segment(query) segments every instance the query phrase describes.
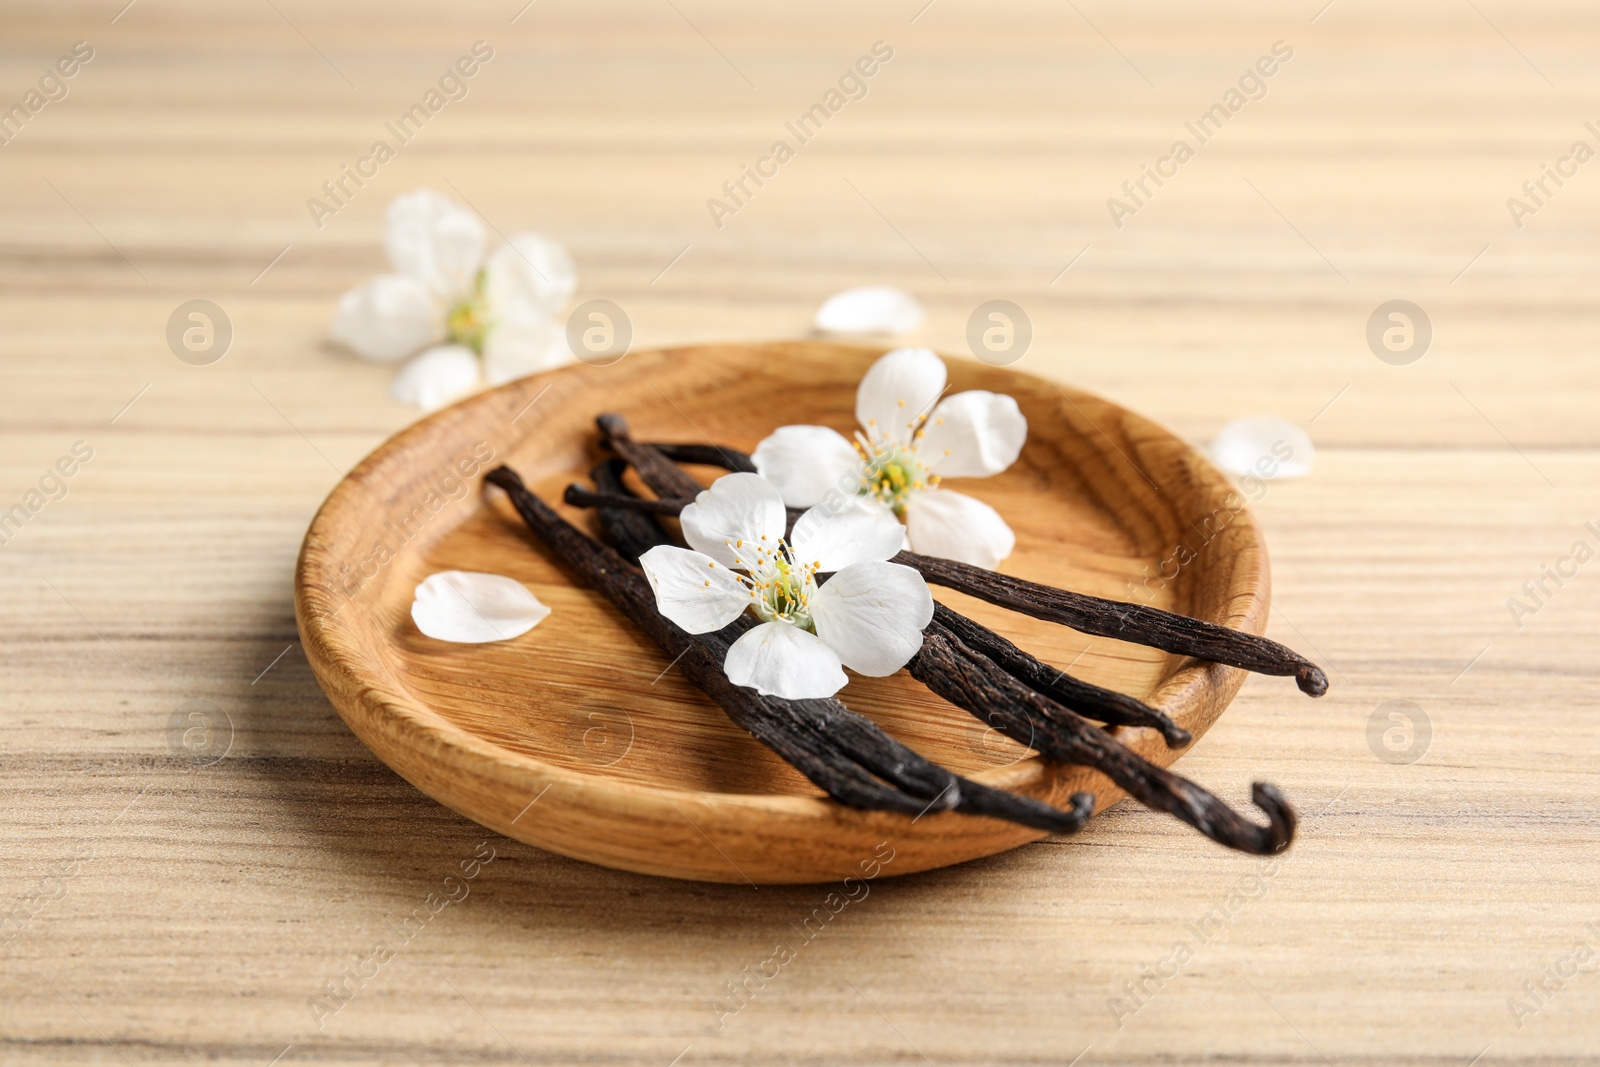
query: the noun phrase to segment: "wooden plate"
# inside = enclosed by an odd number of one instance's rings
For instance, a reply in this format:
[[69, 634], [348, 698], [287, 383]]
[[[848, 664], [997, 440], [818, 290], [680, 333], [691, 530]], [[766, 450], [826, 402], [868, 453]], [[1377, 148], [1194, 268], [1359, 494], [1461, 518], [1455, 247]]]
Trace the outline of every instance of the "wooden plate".
[[[1009, 823], [948, 813], [918, 819], [842, 808], [731, 723], [602, 597], [581, 587], [526, 533], [501, 493], [480, 488], [484, 471], [507, 462], [551, 503], [598, 459], [594, 415], [611, 409], [628, 417], [639, 440], [727, 443], [748, 451], [778, 424], [817, 422], [850, 432], [857, 383], [880, 349], [802, 341], [704, 346], [634, 353], [611, 367], [575, 366], [509, 383], [430, 416], [381, 445], [335, 488], [307, 531], [296, 576], [296, 612], [305, 650], [325, 691], [352, 730], [389, 766], [439, 802], [500, 833], [566, 855], [637, 872], [718, 882], [801, 883], [840, 879], [892, 853], [880, 874], [896, 876], [994, 854], [1042, 836]], [[983, 388], [1013, 394], [1030, 422], [1021, 460], [999, 477], [951, 483], [997, 506], [1018, 534], [1008, 573], [1103, 596], [1143, 601], [1258, 634], [1268, 613], [1268, 561], [1258, 528], [1230, 485], [1203, 457], [1164, 429], [1101, 399], [1014, 371], [951, 359], [951, 389]], [[1058, 801], [1081, 789], [1096, 793], [1101, 809], [1123, 798], [1106, 779], [1085, 769], [1050, 765], [939, 699], [903, 673], [888, 679], [855, 678], [842, 694], [849, 704], [928, 757], [987, 784]], [[1052, 663], [1156, 704], [1200, 737], [1239, 690], [1243, 672], [1076, 633], [935, 589], [937, 595]], [[414, 587], [428, 574], [448, 568], [508, 574], [528, 584], [554, 611], [547, 621], [517, 640], [485, 645], [446, 644], [422, 637], [408, 615]], [[1118, 728], [1125, 740], [1158, 764], [1177, 758], [1152, 730]], [[558, 505], [573, 521], [593, 530], [591, 515]]]

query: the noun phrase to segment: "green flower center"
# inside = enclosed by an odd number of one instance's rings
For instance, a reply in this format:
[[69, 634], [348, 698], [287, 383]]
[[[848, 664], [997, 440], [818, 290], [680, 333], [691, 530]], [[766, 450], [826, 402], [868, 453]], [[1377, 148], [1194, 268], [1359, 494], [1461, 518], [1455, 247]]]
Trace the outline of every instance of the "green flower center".
[[750, 591], [752, 611], [764, 622], [782, 620], [805, 630], [815, 632], [808, 604], [817, 591], [815, 577], [819, 564], [797, 562], [789, 545], [780, 539], [772, 551], [763, 544], [729, 542], [737, 563], [747, 573], [738, 575], [740, 582]]
[[902, 518], [913, 493], [937, 483], [938, 479], [918, 456], [915, 450], [892, 442], [880, 442], [873, 451], [864, 455], [864, 466], [861, 484], [856, 491], [860, 494], [873, 497], [890, 508]]
[[490, 324], [488, 303], [485, 291], [485, 271], [479, 271], [468, 294], [448, 311], [446, 321], [449, 340], [453, 343], [467, 347], [481, 355]]

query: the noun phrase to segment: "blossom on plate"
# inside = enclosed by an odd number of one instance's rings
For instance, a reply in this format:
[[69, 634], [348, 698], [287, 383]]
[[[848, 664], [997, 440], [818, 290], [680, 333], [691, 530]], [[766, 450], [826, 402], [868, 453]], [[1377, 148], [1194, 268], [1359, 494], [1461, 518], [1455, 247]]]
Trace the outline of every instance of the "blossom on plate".
[[[485, 230], [478, 217], [443, 196], [424, 189], [394, 199], [386, 212], [386, 249], [393, 273], [376, 276], [341, 297], [330, 327], [332, 337], [369, 360], [390, 362], [417, 355], [404, 373], [410, 376], [404, 388], [397, 381], [394, 394], [428, 409], [461, 395], [462, 365], [458, 359], [427, 359], [442, 347], [460, 348], [482, 357], [483, 371], [491, 385], [572, 361], [556, 318], [577, 286], [574, 267], [563, 246], [534, 232], [516, 235], [489, 254]], [[478, 384], [475, 362], [469, 389]]]
[[[691, 634], [721, 630], [748, 609], [761, 621], [730, 647], [724, 667], [730, 681], [768, 695], [797, 699], [830, 697], [847, 683], [842, 666], [875, 678], [895, 673], [921, 648], [923, 630], [932, 618], [933, 600], [922, 577], [913, 569], [886, 561], [899, 550], [903, 536], [899, 524], [883, 509], [855, 505], [837, 509], [814, 508], [800, 516], [786, 540], [786, 507], [776, 488], [756, 474], [738, 473], [722, 477], [681, 511], [681, 529], [691, 548], [653, 547], [640, 560], [663, 616]], [[833, 576], [819, 586], [816, 576], [829, 571]]]
[[1016, 545], [1013, 532], [992, 506], [941, 486], [944, 478], [986, 477], [1003, 471], [1017, 459], [1027, 433], [1026, 420], [1012, 397], [976, 389], [945, 397], [946, 369], [941, 359], [927, 348], [900, 348], [883, 355], [869, 370], [858, 387], [856, 415], [861, 427], [853, 442], [829, 427], [800, 425], [782, 426], [759, 444], [752, 457], [760, 474], [778, 488], [787, 506], [808, 508], [826, 501], [861, 500], [904, 522], [906, 543], [914, 551], [993, 569]]

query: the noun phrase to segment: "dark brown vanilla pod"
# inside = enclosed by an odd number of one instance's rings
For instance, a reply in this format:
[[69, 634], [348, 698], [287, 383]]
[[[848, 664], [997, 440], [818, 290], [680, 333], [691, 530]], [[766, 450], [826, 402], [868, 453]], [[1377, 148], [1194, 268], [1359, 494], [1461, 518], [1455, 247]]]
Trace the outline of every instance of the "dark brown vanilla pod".
[[1192, 742], [1192, 734], [1162, 712], [1134, 698], [1078, 679], [1044, 663], [995, 632], [936, 601], [934, 618], [971, 648], [989, 658], [1005, 671], [1037, 692], [1088, 718], [1109, 724], [1146, 727], [1159, 731], [1170, 748], [1180, 748]]
[[[950, 809], [998, 818], [1054, 833], [1072, 833], [1083, 826], [1094, 806], [1091, 794], [1078, 794], [1067, 811], [963, 779], [920, 756], [835, 700], [788, 701], [732, 685], [722, 667], [728, 646], [751, 622], [738, 623], [719, 634], [688, 636], [658, 613], [646, 579], [616, 551], [592, 540], [566, 522], [525, 487], [514, 471], [502, 466], [485, 477], [507, 492], [526, 525], [571, 567], [601, 591], [682, 667], [687, 678], [721, 706], [731, 719], [769, 747], [837, 801], [853, 807], [919, 815]], [[625, 551], [637, 554], [667, 540], [654, 518], [609, 507], [600, 513], [608, 534], [626, 541]], [[619, 469], [605, 464], [595, 470], [601, 484], [622, 489]], [[645, 518], [647, 527], [628, 516]]]
[[[870, 720], [849, 710], [839, 699], [767, 703], [770, 709], [792, 728], [802, 729], [869, 772], [916, 797], [942, 800], [964, 814], [985, 815], [1056, 833], [1071, 833], [1080, 828], [1093, 810], [1094, 798], [1089, 794], [1074, 795], [1067, 811], [953, 775], [887, 734]], [[657, 545], [672, 542], [652, 514], [611, 505], [597, 510], [604, 534], [623, 556], [634, 560]], [[598, 465], [592, 473], [600, 497], [633, 496], [620, 477], [626, 461], [613, 459]], [[712, 650], [725, 663], [727, 646], [754, 623], [745, 616], [720, 633], [720, 650]], [[568, 489], [569, 503], [574, 490]]]
[[1086, 633], [1153, 647], [1166, 652], [1207, 660], [1267, 675], [1294, 676], [1300, 690], [1316, 698], [1327, 692], [1327, 676], [1315, 664], [1275, 641], [1170, 612], [1058, 589], [960, 562], [903, 551], [893, 561], [916, 568], [929, 583], [949, 587], [988, 602]]
[[1216, 842], [1246, 852], [1265, 855], [1284, 850], [1292, 841], [1297, 823], [1295, 811], [1272, 784], [1253, 783], [1253, 800], [1270, 819], [1266, 828], [1251, 823], [1218, 798], [1192, 782], [1150, 763], [1091, 723], [1027, 687], [967, 645], [935, 620], [925, 633], [923, 647], [907, 666], [912, 675], [936, 693], [1052, 760], [1093, 766], [1145, 806], [1177, 816]]
[[645, 446], [654, 449], [676, 463], [720, 467], [732, 472], [757, 473], [753, 460], [745, 453], [715, 445], [699, 444], [652, 443]]
[[[681, 498], [686, 502], [692, 501], [705, 487], [655, 448], [633, 441], [626, 419], [614, 413], [605, 413], [595, 419], [605, 442], [633, 466], [645, 483], [661, 497]], [[717, 465], [731, 469], [736, 460], [732, 451], [718, 448], [712, 454], [723, 458]], [[740, 453], [745, 464], [750, 461]]]
[[[1325, 673], [1316, 665], [1278, 642], [1163, 610], [1061, 590], [956, 561], [902, 552], [893, 561], [918, 569], [929, 583], [946, 586], [1020, 613], [1065, 625], [1081, 632], [1153, 647], [1162, 651], [1217, 662], [1261, 674], [1295, 677], [1298, 688], [1314, 698], [1326, 694], [1328, 683]], [[635, 450], [659, 448], [658, 455], [694, 456], [682, 461], [721, 466], [731, 471], [755, 471], [749, 455], [723, 446], [674, 445], [658, 446], [630, 446]], [[691, 479], [677, 481], [669, 493], [657, 488], [660, 495], [691, 498], [702, 488]]]
[[[1257, 854], [1269, 854], [1287, 847], [1294, 834], [1297, 816], [1278, 790], [1267, 782], [1253, 785], [1252, 800], [1268, 814], [1268, 827], [1255, 826], [1210, 792], [1143, 759], [1101, 729], [1017, 679], [993, 660], [967, 645], [936, 618], [925, 631], [923, 647], [907, 666], [930, 690], [1054, 761], [1086, 764], [1100, 770], [1136, 799], [1154, 809], [1171, 813], [1225, 846]], [[654, 491], [684, 493], [680, 470], [662, 477], [641, 469], [639, 474]], [[650, 449], [629, 443], [639, 453]]]

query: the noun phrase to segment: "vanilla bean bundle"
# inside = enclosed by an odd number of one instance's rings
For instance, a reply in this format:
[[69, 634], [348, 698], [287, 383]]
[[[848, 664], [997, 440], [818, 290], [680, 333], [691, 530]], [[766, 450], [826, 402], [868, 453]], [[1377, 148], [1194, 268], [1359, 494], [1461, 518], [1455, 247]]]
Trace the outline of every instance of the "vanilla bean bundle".
[[[1075, 795], [1070, 810], [1059, 810], [1041, 802], [966, 780], [928, 761], [834, 699], [790, 700], [762, 695], [730, 683], [722, 667], [729, 645], [743, 631], [739, 622], [719, 633], [689, 636], [657, 612], [654, 597], [642, 572], [613, 548], [600, 544], [568, 523], [527, 488], [516, 473], [504, 465], [488, 473], [486, 480], [506, 491], [525, 524], [570, 567], [605, 595], [679, 665], [686, 677], [722, 707], [727, 716], [773, 750], [834, 799], [851, 807], [898, 812], [916, 817], [931, 811], [950, 810], [999, 818], [1053, 833], [1073, 833], [1082, 827], [1094, 805], [1089, 794]], [[611, 533], [632, 554], [667, 540], [659, 525], [644, 526], [637, 512], [609, 516]], [[604, 464], [595, 477], [606, 478]]]
[[[656, 613], [648, 584], [630, 564], [649, 548], [671, 542], [655, 516], [674, 515], [704, 487], [676, 462], [749, 470], [745, 454], [718, 446], [651, 446], [633, 441], [622, 418], [606, 414], [597, 420], [607, 443], [620, 455], [593, 470], [594, 490], [570, 486], [565, 499], [573, 505], [595, 507], [612, 552], [564, 522], [506, 467], [491, 473], [490, 481], [507, 490], [528, 526], [628, 614], [669, 655], [682, 654], [686, 674], [738, 722], [842, 804], [909, 813], [948, 809], [997, 817], [1057, 833], [1081, 827], [1093, 799], [1080, 793], [1066, 812], [959, 778], [900, 744], [837, 699], [786, 701], [732, 685], [720, 668], [728, 648], [753, 622], [742, 618], [721, 632], [691, 637]], [[1175, 748], [1190, 742], [1190, 734], [1156, 709], [1049, 667], [991, 630], [941, 604], [907, 670], [937, 694], [1052, 760], [1093, 766], [1145, 805], [1174, 814], [1224, 845], [1262, 855], [1286, 847], [1294, 834], [1295, 814], [1274, 786], [1257, 782], [1252, 797], [1270, 819], [1266, 827], [1254, 825], [1206, 790], [1145, 760], [1091, 721], [1154, 728]], [[985, 599], [1083, 629], [1272, 673], [1293, 674], [1307, 692], [1320, 693], [1326, 684], [1317, 668], [1281, 645], [1163, 611], [1141, 616], [1139, 609], [1023, 582], [942, 560], [902, 552], [895, 560], [923, 571], [927, 580], [967, 591], [988, 590]], [[623, 485], [622, 473], [630, 464], [659, 499], [640, 499]], [[1115, 627], [1106, 616], [1120, 610], [1124, 623]]]

